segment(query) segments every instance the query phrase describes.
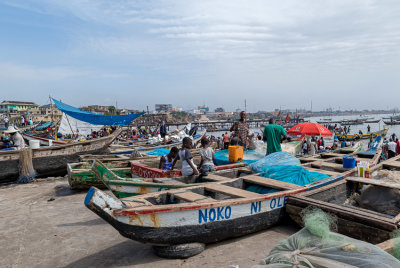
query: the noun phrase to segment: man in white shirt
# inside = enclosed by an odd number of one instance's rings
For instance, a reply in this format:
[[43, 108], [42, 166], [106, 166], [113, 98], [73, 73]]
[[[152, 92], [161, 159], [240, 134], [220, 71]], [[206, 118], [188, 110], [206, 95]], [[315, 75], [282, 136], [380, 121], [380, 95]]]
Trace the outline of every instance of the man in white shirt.
[[390, 142], [388, 144], [388, 157], [389, 159], [395, 156], [396, 156], [396, 146], [397, 146], [396, 142], [393, 141], [393, 139], [390, 139]]
[[25, 143], [23, 138], [21, 134], [20, 135], [18, 128], [17, 130], [14, 126], [10, 126], [7, 130], [4, 131], [4, 133], [8, 133], [11, 134], [11, 140], [13, 144], [14, 147], [16, 147], [16, 149], [21, 149], [25, 147]]

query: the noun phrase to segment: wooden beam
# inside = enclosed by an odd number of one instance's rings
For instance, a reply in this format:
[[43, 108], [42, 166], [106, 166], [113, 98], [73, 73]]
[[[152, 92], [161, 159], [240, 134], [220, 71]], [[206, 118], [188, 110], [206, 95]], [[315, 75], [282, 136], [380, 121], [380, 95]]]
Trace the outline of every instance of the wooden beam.
[[249, 198], [262, 197], [263, 195], [248, 191], [237, 188], [232, 187], [220, 184], [217, 184], [212, 183], [205, 185], [204, 188], [209, 191], [222, 193], [223, 194], [231, 196], [245, 198]]
[[174, 198], [177, 198], [186, 201], [191, 202], [204, 203], [216, 201], [216, 200], [210, 197], [209, 197], [192, 192], [188, 191], [190, 192], [183, 192], [175, 194], [174, 193]]
[[259, 176], [251, 175], [247, 176], [241, 177], [244, 181], [258, 185], [259, 185], [280, 190], [290, 190], [295, 189], [302, 188], [301, 186], [294, 184], [280, 181], [272, 179]]
[[367, 178], [349, 177], [347, 177], [346, 180], [348, 181], [360, 183], [373, 185], [390, 188], [399, 189], [400, 189], [400, 183], [391, 183], [380, 180], [378, 180]]

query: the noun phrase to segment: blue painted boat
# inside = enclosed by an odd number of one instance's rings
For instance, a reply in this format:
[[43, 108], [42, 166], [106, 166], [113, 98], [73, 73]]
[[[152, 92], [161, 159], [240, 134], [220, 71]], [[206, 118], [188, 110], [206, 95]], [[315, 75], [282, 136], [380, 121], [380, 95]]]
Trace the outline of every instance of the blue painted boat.
[[366, 150], [367, 151], [359, 152], [357, 155], [360, 157], [370, 158], [374, 157], [378, 149], [381, 147], [382, 143], [382, 136], [377, 136], [373, 144], [370, 149]]

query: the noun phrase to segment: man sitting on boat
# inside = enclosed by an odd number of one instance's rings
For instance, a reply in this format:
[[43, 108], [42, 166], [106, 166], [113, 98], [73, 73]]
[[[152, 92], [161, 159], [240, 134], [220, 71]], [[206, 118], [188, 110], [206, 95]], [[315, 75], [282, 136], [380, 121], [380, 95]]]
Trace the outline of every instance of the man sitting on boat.
[[159, 165], [159, 169], [164, 170], [171, 170], [172, 165], [174, 161], [178, 154], [179, 150], [177, 147], [172, 147], [170, 151], [167, 155], [161, 156]]
[[17, 129], [13, 126], [9, 126], [7, 130], [6, 130], [3, 132], [11, 135], [11, 139], [10, 139], [13, 145], [11, 146], [14, 147], [16, 149], [21, 149], [25, 147], [25, 143], [23, 138], [18, 129]]

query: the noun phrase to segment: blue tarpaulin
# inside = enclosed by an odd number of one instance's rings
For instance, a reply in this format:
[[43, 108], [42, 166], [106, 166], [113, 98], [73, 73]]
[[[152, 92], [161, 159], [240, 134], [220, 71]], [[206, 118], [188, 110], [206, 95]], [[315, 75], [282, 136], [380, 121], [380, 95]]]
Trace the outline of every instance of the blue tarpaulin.
[[78, 120], [86, 122], [95, 125], [109, 125], [107, 126], [116, 125], [128, 125], [134, 120], [140, 116], [144, 114], [144, 113], [131, 114], [127, 115], [105, 115], [88, 112], [63, 103], [54, 99], [53, 100], [59, 110], [60, 110], [66, 114]]

